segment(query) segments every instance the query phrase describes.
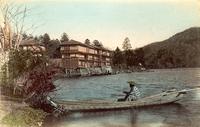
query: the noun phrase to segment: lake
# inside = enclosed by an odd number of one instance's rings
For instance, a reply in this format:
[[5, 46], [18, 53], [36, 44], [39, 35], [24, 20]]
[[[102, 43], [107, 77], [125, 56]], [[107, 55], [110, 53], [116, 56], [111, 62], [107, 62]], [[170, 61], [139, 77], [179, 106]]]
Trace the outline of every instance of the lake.
[[[90, 77], [86, 77], [67, 79], [60, 79], [54, 82], [58, 87], [58, 91], [54, 92], [52, 95], [55, 99], [68, 100], [90, 100], [94, 99], [107, 100], [116, 100], [122, 92], [124, 90], [128, 90], [129, 88], [127, 81], [133, 80], [138, 84], [137, 86], [140, 90], [143, 97], [155, 94], [171, 88], [181, 89], [186, 88], [193, 88], [200, 85], [200, 68], [190, 68], [186, 69], [162, 69], [152, 70], [149, 72], [143, 72], [123, 73], [115, 75], [102, 76]], [[200, 90], [190, 93], [178, 103], [160, 106], [154, 106], [143, 108], [113, 111], [95, 112], [79, 113], [75, 113], [58, 120], [48, 118], [44, 126], [73, 127], [117, 127], [182, 127], [200, 127]]]

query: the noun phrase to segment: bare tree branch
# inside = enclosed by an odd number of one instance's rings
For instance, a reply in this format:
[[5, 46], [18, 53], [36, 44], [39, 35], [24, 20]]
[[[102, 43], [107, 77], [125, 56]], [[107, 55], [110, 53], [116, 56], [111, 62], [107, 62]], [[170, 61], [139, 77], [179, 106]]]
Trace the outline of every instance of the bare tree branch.
[[[28, 15], [27, 12], [28, 14], [31, 10], [32, 9], [27, 9], [27, 7], [23, 5], [17, 5], [17, 6], [13, 3], [8, 2], [1, 0], [0, 1], [0, 13], [2, 14], [3, 20], [3, 25], [0, 26], [1, 33], [0, 34], [2, 39], [1, 40], [1, 48], [3, 48], [3, 50], [8, 50], [14, 48], [18, 48], [20, 43], [22, 34], [26, 32], [24, 31], [25, 27], [25, 20]], [[32, 26], [30, 29], [34, 29]]]

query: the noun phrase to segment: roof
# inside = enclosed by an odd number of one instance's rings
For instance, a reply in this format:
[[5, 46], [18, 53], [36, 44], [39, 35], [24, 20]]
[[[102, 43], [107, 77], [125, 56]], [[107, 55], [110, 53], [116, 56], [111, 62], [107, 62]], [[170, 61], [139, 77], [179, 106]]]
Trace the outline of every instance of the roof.
[[32, 39], [25, 39], [27, 40], [23, 40], [20, 42], [20, 46], [32, 46], [36, 45], [39, 46], [43, 46], [43, 44], [39, 43], [39, 41]]
[[80, 45], [86, 47], [95, 49], [99, 49], [108, 51], [112, 51], [108, 49], [109, 48], [94, 46], [96, 45], [91, 45], [85, 44], [81, 42], [73, 40], [69, 40], [71, 41], [66, 41], [60, 44], [61, 46], [65, 46], [68, 45], [66, 46], [76, 45]]
[[68, 45], [78, 45], [87, 46], [85, 47], [89, 46], [85, 44], [74, 40], [69, 40], [71, 41], [65, 41], [60, 44], [61, 46]]

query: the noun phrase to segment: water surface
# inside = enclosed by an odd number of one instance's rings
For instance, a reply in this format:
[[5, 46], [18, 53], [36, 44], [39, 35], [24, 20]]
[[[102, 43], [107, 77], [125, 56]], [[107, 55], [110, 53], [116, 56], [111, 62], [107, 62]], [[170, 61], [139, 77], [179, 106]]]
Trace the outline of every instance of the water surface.
[[[150, 72], [142, 72], [128, 73], [106, 76], [88, 77], [84, 77], [76, 79], [60, 79], [54, 82], [60, 88], [54, 95], [55, 99], [70, 100], [89, 100], [93, 99], [110, 100], [116, 100], [121, 93], [121, 91], [128, 89], [127, 81], [132, 80], [138, 83], [137, 85], [141, 92], [143, 97], [158, 93], [159, 93], [163, 90], [174, 88], [180, 89], [185, 88], [193, 88], [200, 85], [200, 68], [194, 69], [173, 69], [153, 70]], [[200, 91], [194, 91], [189, 94], [181, 101], [177, 104], [173, 104], [161, 106], [153, 106], [146, 108], [141, 108], [125, 110], [113, 111], [99, 112], [77, 113], [72, 114], [63, 118], [59, 120], [51, 120], [46, 123], [48, 126], [79, 127], [79, 126], [84, 127], [137, 127], [198, 127], [200, 126]]]

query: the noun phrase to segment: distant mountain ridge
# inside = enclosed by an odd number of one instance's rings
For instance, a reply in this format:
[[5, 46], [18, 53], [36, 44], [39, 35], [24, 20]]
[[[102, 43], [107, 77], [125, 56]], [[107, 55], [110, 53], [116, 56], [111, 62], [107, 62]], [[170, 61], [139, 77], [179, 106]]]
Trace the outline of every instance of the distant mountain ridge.
[[158, 42], [153, 43], [143, 47], [145, 63], [147, 67], [152, 68], [170, 68], [189, 67], [200, 67], [200, 27], [193, 27], [178, 33], [166, 40]]

